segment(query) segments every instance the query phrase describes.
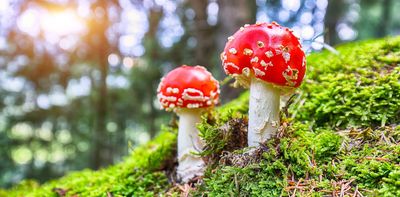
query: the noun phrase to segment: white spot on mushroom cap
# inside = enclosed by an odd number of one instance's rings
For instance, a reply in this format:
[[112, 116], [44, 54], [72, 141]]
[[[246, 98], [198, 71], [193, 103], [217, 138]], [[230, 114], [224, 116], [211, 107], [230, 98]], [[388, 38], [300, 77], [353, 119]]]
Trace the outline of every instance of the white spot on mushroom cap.
[[198, 103], [189, 103], [188, 105], [187, 103], [187, 108], [199, 108], [200, 106], [200, 104]]
[[172, 92], [172, 88], [171, 87], [167, 87], [166, 91], [167, 93], [171, 93]]
[[169, 96], [165, 95], [161, 92], [160, 91], [157, 95], [158, 98], [161, 105], [161, 109], [165, 109], [167, 111], [171, 111], [175, 106], [175, 102], [177, 101], [177, 97], [173, 96]]
[[298, 73], [299, 73], [298, 69], [292, 69], [289, 65], [288, 68], [284, 71], [282, 72], [282, 76], [284, 77], [286, 81], [286, 85], [291, 86], [295, 86], [296, 84], [295, 80], [299, 79], [298, 78]]
[[229, 75], [231, 74], [228, 69], [226, 65], [224, 64], [223, 63], [223, 68], [226, 74]]
[[258, 63], [259, 59], [256, 55], [255, 57], [252, 58], [250, 62], [253, 63]]
[[268, 51], [264, 53], [266, 54], [265, 55], [269, 58], [273, 57], [274, 55], [272, 51]]
[[237, 52], [238, 51], [234, 48], [230, 48], [229, 51], [231, 54], [236, 54]]
[[183, 104], [183, 100], [180, 98], [179, 97], [177, 104], [178, 106], [182, 106]]
[[229, 36], [228, 39], [228, 41], [231, 41], [235, 38], [233, 36]]
[[[188, 88], [183, 91], [181, 100], [178, 100], [178, 104], [179, 106], [181, 102], [183, 105], [183, 101], [197, 102], [195, 103], [191, 103], [187, 104], [187, 108], [197, 108], [205, 106], [203, 105], [209, 106], [213, 104], [217, 104], [218, 102], [218, 98], [217, 100], [220, 91], [218, 86], [216, 91], [212, 91], [209, 93], [210, 95], [209, 97], [204, 95], [205, 93], [197, 89], [193, 88]], [[205, 104], [203, 103], [206, 102]]]
[[225, 64], [224, 62], [224, 67], [226, 67], [230, 66], [238, 70], [241, 68], [235, 64], [231, 62], [226, 62]]
[[283, 52], [282, 55], [286, 63], [288, 63], [289, 60], [290, 62], [290, 53], [286, 52]]
[[216, 91], [211, 91], [210, 96], [210, 100], [213, 100], [217, 102], [219, 101], [217, 100], [220, 93], [220, 90], [219, 85]]
[[261, 60], [260, 65], [264, 67], [268, 66], [267, 65], [267, 63], [263, 60]]
[[261, 66], [266, 67], [268, 66], [271, 67], [273, 66], [273, 63], [271, 61], [267, 63], [266, 63], [263, 59], [260, 63]]
[[257, 68], [253, 67], [254, 73], [256, 76], [264, 76], [265, 74], [266, 73]]
[[206, 97], [205, 97], [203, 92], [200, 90], [193, 88], [187, 88], [183, 90], [182, 97], [183, 100], [195, 101], [199, 101], [202, 102], [206, 100]]
[[159, 99], [162, 100], [168, 101], [171, 102], [176, 102], [177, 101], [177, 97], [173, 96], [169, 96], [163, 95], [161, 92]]
[[253, 50], [246, 48], [243, 50], [243, 54], [246, 55], [251, 56], [253, 54]]
[[[219, 86], [217, 90], [218, 91], [211, 91], [210, 93], [210, 97], [204, 96], [203, 92], [197, 89], [193, 88], [187, 88], [183, 91], [182, 96], [183, 97], [179, 98], [174, 96], [167, 96], [162, 93], [157, 94], [157, 98], [158, 97], [161, 104], [161, 109], [165, 109], [167, 111], [171, 111], [175, 109], [177, 107], [183, 107], [184, 102], [185, 100], [191, 102], [197, 102], [195, 103], [190, 103], [186, 105], [186, 108], [197, 108], [205, 106], [203, 105], [210, 106], [213, 104], [217, 104], [218, 102]], [[172, 92], [177, 90], [177, 88], [170, 88], [169, 91]], [[203, 103], [206, 102], [205, 104]]]
[[227, 56], [225, 52], [223, 52], [220, 54], [220, 58], [222, 62], [223, 61], [227, 60]]

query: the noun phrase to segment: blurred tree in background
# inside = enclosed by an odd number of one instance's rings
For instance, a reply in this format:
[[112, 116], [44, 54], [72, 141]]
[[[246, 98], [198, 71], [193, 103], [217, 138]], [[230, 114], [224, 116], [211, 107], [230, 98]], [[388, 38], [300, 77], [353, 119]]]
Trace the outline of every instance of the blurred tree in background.
[[[95, 169], [117, 162], [133, 147], [155, 136], [161, 124], [167, 124], [171, 116], [160, 110], [156, 98], [156, 89], [160, 79], [165, 73], [182, 64], [206, 66], [220, 81], [225, 77], [220, 66], [219, 55], [228, 37], [244, 24], [259, 21], [275, 21], [292, 28], [301, 38], [307, 52], [322, 50], [326, 44], [334, 45], [347, 41], [400, 34], [400, 14], [395, 10], [400, 7], [400, 2], [391, 0], [253, 0], [108, 0], [1, 0], [0, 5], [0, 110], [0, 185], [5, 187], [25, 178], [32, 178], [43, 181], [60, 176], [66, 172], [89, 167]], [[240, 90], [233, 90], [225, 84], [222, 88], [223, 102], [237, 96]]]

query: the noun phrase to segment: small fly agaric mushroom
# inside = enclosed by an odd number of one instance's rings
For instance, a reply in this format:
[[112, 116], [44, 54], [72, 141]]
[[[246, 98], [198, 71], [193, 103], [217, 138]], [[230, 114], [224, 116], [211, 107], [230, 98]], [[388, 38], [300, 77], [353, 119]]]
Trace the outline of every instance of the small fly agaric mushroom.
[[204, 145], [198, 135], [198, 131], [196, 128], [196, 124], [200, 122], [200, 117], [203, 110], [212, 107], [218, 103], [219, 93], [220, 93], [218, 81], [214, 79], [210, 72], [208, 72], [203, 66], [195, 66], [193, 67], [184, 65], [169, 72], [166, 76], [162, 78], [157, 90], [159, 102], [160, 102], [162, 107], [168, 111], [175, 111], [179, 117], [178, 146], [178, 159], [179, 165], [177, 169], [178, 178], [180, 178], [183, 182], [187, 182], [194, 177], [203, 175], [204, 167], [204, 162], [200, 156], [194, 154], [192, 153], [197, 153], [202, 149]]
[[242, 27], [232, 36], [228, 38], [224, 51], [221, 55], [224, 71], [228, 74], [236, 78], [235, 85], [241, 85], [250, 89], [249, 113], [248, 142], [248, 146], [257, 146], [275, 134], [279, 125], [279, 114], [280, 94], [289, 92], [300, 85], [305, 74], [306, 68], [306, 61], [305, 54], [298, 39], [292, 32], [292, 30], [281, 26], [275, 22], [269, 23], [258, 23]]

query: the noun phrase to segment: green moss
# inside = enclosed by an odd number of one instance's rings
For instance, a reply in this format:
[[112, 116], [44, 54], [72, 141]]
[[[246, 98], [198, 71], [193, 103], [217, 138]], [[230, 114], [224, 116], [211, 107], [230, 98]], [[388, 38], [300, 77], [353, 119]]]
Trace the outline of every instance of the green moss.
[[368, 75], [361, 75], [353, 73], [347, 74], [342, 73], [334, 74], [327, 74], [319, 79], [322, 81], [311, 81], [304, 87], [308, 92], [303, 94], [297, 103], [291, 107], [292, 112], [296, 114], [295, 118], [299, 120], [309, 121], [314, 123], [318, 126], [340, 127], [344, 128], [350, 126], [382, 126], [395, 123], [400, 120], [400, 67], [397, 67], [392, 70], [383, 74], [378, 72], [366, 72]]
[[313, 54], [308, 57], [308, 68], [307, 77], [302, 87], [296, 103], [290, 107], [289, 111], [299, 120], [311, 122], [317, 126], [327, 126], [331, 128], [338, 127], [343, 128], [355, 126], [383, 126], [389, 124], [398, 123], [400, 120], [400, 70], [398, 58], [394, 58], [400, 51], [400, 37], [396, 38], [350, 44], [342, 46], [338, 48], [340, 55], [336, 55], [328, 52], [324, 52], [317, 54]]
[[[209, 164], [202, 183], [197, 184], [191, 195], [202, 196], [324, 196], [342, 193], [349, 196], [358, 192], [366, 196], [400, 196], [400, 124], [400, 37], [346, 44], [338, 47], [339, 56], [326, 51], [308, 56], [308, 69], [307, 76], [293, 104], [289, 106], [289, 117], [284, 117], [277, 137], [268, 141], [255, 151], [246, 149], [248, 98], [247, 92], [240, 97], [208, 114], [204, 115], [202, 121], [198, 126], [200, 133], [207, 145], [202, 155]], [[181, 191], [174, 183], [169, 182], [168, 174], [174, 166], [176, 132], [171, 132], [169, 128], [164, 128], [161, 135], [145, 146], [137, 148], [123, 163], [98, 171], [86, 170], [69, 174], [63, 178], [40, 185], [32, 181], [25, 181], [11, 189], [0, 191], [0, 196], [56, 196], [60, 194], [86, 196], [151, 196], [168, 194], [177, 197]]]
[[379, 191], [379, 193], [383, 196], [388, 196], [386, 197], [393, 196], [400, 196], [400, 171], [398, 170], [396, 171], [392, 171], [387, 178], [383, 178], [383, 186]]
[[[242, 167], [231, 163], [224, 165], [219, 164], [215, 169], [209, 169], [203, 184], [196, 195], [205, 193], [211, 196], [217, 196], [231, 193], [235, 196], [288, 196], [293, 195], [295, 188], [301, 196], [313, 195], [318, 196], [328, 195], [335, 191], [340, 192], [341, 188], [348, 183], [348, 194], [355, 192], [356, 188], [363, 194], [377, 195], [380, 191], [382, 195], [388, 192], [397, 192], [398, 188], [396, 174], [400, 167], [398, 163], [400, 153], [398, 145], [400, 139], [397, 131], [390, 127], [372, 130], [372, 129], [345, 131], [338, 132], [333, 130], [322, 130], [311, 131], [307, 125], [297, 123], [287, 127], [280, 139], [271, 140], [266, 144], [266, 148], [258, 162]], [[378, 136], [381, 138], [371, 138], [371, 136]], [[392, 139], [387, 142], [383, 139]], [[296, 188], [296, 184], [302, 186]]]

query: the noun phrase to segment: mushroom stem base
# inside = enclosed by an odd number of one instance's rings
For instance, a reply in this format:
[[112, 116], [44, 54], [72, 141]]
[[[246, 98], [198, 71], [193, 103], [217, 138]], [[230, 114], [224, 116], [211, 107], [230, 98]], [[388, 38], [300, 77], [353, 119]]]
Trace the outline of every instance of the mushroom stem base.
[[279, 124], [280, 119], [279, 115], [280, 95], [280, 90], [269, 84], [255, 78], [252, 79], [250, 86], [249, 116], [248, 135], [248, 147], [257, 147], [260, 143], [264, 142], [269, 139], [276, 134]]
[[182, 109], [177, 113], [180, 118], [179, 122], [178, 141], [178, 160], [179, 164], [177, 170], [177, 174], [178, 178], [183, 182], [187, 182], [196, 176], [203, 176], [205, 164], [201, 157], [195, 154], [200, 152], [204, 146], [204, 142], [199, 138], [198, 133], [196, 126], [197, 123], [200, 123], [201, 109]]

